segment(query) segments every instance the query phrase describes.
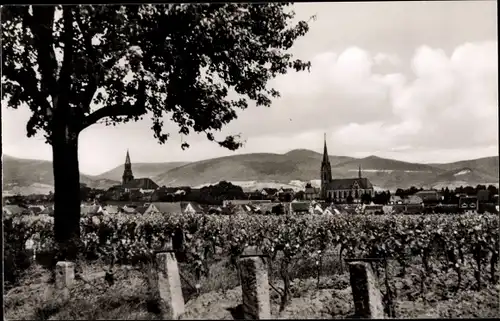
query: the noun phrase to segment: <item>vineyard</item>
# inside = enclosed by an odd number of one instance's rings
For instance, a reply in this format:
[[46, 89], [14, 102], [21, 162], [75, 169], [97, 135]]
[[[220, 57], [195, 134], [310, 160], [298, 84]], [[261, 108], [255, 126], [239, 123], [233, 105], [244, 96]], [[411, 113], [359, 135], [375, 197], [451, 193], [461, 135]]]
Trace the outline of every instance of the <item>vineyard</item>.
[[[237, 269], [237, 257], [250, 247], [268, 256], [271, 261], [271, 285], [280, 311], [288, 309], [297, 295], [297, 280], [302, 279], [312, 284], [316, 289], [340, 286], [329, 284], [334, 279], [348, 287], [344, 261], [353, 258], [379, 258], [382, 263], [373, 265], [383, 285], [385, 302], [394, 308], [395, 302], [416, 301], [433, 296], [430, 300], [444, 301], [473, 293], [489, 293], [489, 298], [498, 296], [499, 218], [494, 215], [427, 215], [421, 216], [401, 215], [379, 216], [350, 215], [328, 216], [253, 216], [243, 215], [239, 216], [153, 214], [141, 216], [120, 215], [87, 217], [81, 220], [82, 250], [83, 260], [105, 262], [111, 267], [118, 265], [137, 266], [151, 261], [155, 250], [163, 249], [173, 237], [181, 266], [190, 274], [198, 296], [211, 290], [203, 288], [213, 271], [213, 266], [227, 258], [228, 271]], [[15, 287], [16, 272], [21, 270], [16, 254], [22, 252], [26, 240], [32, 240], [38, 255], [53, 255], [56, 251], [52, 238], [53, 218], [41, 216], [11, 218], [4, 222], [6, 259], [13, 261], [11, 271], [6, 266], [6, 280], [10, 280]], [[496, 314], [497, 307], [478, 306], [476, 310], [486, 309]], [[477, 304], [486, 304], [481, 298]], [[400, 307], [395, 310], [404, 314]], [[492, 316], [486, 313], [478, 316]]]

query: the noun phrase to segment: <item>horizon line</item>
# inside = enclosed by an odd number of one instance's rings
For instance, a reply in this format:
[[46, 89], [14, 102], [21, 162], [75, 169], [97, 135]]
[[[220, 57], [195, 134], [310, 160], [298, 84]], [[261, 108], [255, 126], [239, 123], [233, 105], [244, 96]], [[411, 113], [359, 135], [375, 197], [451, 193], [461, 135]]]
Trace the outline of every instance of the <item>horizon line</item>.
[[[203, 161], [220, 159], [230, 157], [257, 154], [281, 155], [285, 155], [295, 151], [307, 151], [322, 155], [322, 153], [309, 149], [301, 148], [293, 149], [284, 153], [271, 153], [267, 152], [243, 153], [239, 154], [222, 156], [218, 157], [202, 159], [194, 161], [173, 161], [153, 162], [141, 161], [135, 163], [137, 164], [151, 164], [174, 163], [185, 163], [190, 164]], [[448, 162], [414, 162], [402, 160], [395, 158], [387, 158], [378, 156], [373, 154], [368, 156], [363, 157], [359, 157], [343, 155], [333, 155], [329, 154], [328, 157], [347, 157], [359, 160], [362, 160], [368, 158], [373, 157], [401, 162], [414, 164], [421, 165], [437, 165], [450, 164], [460, 162], [470, 161], [493, 157], [499, 157], [499, 155], [484, 156], [477, 158], [465, 159]], [[6, 153], [2, 152], [2, 164], [3, 162], [3, 157], [6, 156], [17, 159], [22, 160], [26, 160], [43, 161], [52, 162], [52, 160], [36, 158], [24, 158], [10, 155]], [[120, 164], [113, 167], [98, 174], [86, 174], [80, 170], [80, 173], [89, 176], [99, 176], [116, 168], [124, 164]], [[132, 166], [134, 163], [132, 161]]]

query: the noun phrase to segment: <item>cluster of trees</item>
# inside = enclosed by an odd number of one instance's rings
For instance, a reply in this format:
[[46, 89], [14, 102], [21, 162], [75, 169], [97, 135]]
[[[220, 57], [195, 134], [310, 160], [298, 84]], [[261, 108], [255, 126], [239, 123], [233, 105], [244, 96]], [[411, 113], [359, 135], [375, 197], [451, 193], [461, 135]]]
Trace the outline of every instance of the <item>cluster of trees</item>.
[[[206, 186], [199, 189], [193, 189], [189, 187], [169, 188], [159, 188], [150, 198], [141, 200], [152, 201], [167, 202], [190, 201], [202, 204], [215, 205], [221, 205], [224, 200], [245, 199], [246, 195], [241, 187], [226, 181], [222, 181], [217, 184]], [[177, 194], [171, 192], [175, 190], [181, 190], [185, 192]]]
[[3, 201], [10, 204], [14, 205], [18, 205], [25, 206], [32, 204], [39, 204], [52, 203], [54, 200], [54, 194], [52, 193], [47, 194], [49, 195], [42, 194], [20, 195], [7, 196], [3, 197]]
[[[459, 200], [459, 196], [464, 194], [469, 196], [473, 196], [477, 195], [479, 191], [484, 190], [488, 191], [488, 202], [494, 202], [494, 196], [497, 195], [499, 191], [497, 187], [493, 185], [485, 186], [487, 185], [477, 185], [476, 187], [470, 186], [461, 186], [454, 189], [444, 188], [438, 191], [443, 198], [440, 203], [447, 204], [458, 204]], [[394, 195], [404, 198], [423, 190], [423, 188], [417, 188], [413, 186], [407, 189], [397, 189]]]

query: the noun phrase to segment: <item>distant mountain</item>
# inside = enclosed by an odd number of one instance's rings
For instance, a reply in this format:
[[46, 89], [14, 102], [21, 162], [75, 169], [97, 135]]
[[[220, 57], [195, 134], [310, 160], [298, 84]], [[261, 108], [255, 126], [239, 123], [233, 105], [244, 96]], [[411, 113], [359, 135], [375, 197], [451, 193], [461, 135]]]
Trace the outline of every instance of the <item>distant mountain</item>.
[[[152, 178], [160, 185], [185, 185], [194, 186], [209, 183], [215, 183], [222, 180], [235, 181], [275, 181], [284, 183], [293, 180], [308, 180], [316, 178], [320, 170], [322, 155], [313, 151], [303, 150], [295, 150], [285, 154], [259, 153], [235, 155], [194, 162], [173, 169], [160, 174]], [[342, 156], [330, 156], [330, 160], [332, 164], [337, 164], [354, 158]]]
[[[3, 188], [6, 191], [11, 191], [16, 193], [27, 194], [35, 193], [46, 194], [50, 191], [53, 191], [53, 171], [52, 162], [44, 160], [22, 159], [3, 154], [2, 170]], [[97, 188], [107, 188], [119, 182], [107, 179], [95, 179], [88, 175], [80, 174], [80, 182], [86, 184], [90, 187]]]
[[[245, 154], [216, 158], [193, 162], [139, 163], [131, 163], [134, 177], [150, 177], [159, 185], [174, 186], [201, 186], [225, 180], [244, 186], [247, 190], [266, 185], [302, 188], [306, 182], [312, 181], [316, 184], [319, 178], [322, 154], [304, 149], [297, 149], [284, 154], [262, 153]], [[357, 177], [360, 165], [363, 177], [367, 177], [379, 189], [407, 188], [411, 186], [430, 188], [440, 188], [446, 186], [451, 186], [486, 184], [498, 184], [499, 162], [498, 156], [445, 164], [419, 164], [372, 156], [359, 159], [345, 156], [330, 156], [333, 178]], [[3, 173], [4, 177], [4, 189], [11, 190], [24, 187], [33, 189], [34, 184], [42, 184], [43, 188], [53, 185], [51, 162], [47, 161], [20, 159], [4, 155]], [[120, 183], [123, 172], [123, 164], [98, 176], [81, 175], [81, 181], [91, 187], [105, 188]]]
[[[132, 163], [132, 168], [133, 174], [135, 178], [149, 177], [153, 177], [159, 174], [170, 170], [174, 168], [188, 164], [188, 162], [167, 162], [163, 163]], [[124, 165], [122, 164], [104, 173], [90, 177], [93, 179], [104, 179], [116, 181], [121, 181], [124, 170]]]
[[[249, 190], [253, 186], [261, 186], [263, 182], [289, 185], [302, 185], [309, 181], [318, 179], [322, 155], [310, 150], [301, 149], [291, 151], [285, 154], [279, 154], [261, 153], [230, 156], [190, 163], [165, 172], [152, 178], [161, 185], [182, 185], [197, 186], [224, 180], [235, 182], [246, 185]], [[330, 156], [333, 178], [340, 178], [357, 177], [359, 165], [361, 166], [363, 177], [368, 177], [377, 188], [394, 190], [398, 188], [406, 188], [413, 186], [430, 188], [443, 183], [448, 167], [444, 164], [438, 165], [412, 163], [372, 156], [360, 159], [343, 156]], [[471, 170], [475, 174], [462, 177], [456, 176], [445, 181], [451, 185], [459, 182], [463, 185], [472, 184], [477, 184], [478, 180], [485, 184], [498, 183], [498, 175], [493, 174], [498, 172], [498, 157], [492, 157], [495, 161], [482, 159], [477, 162], [469, 161]], [[448, 168], [454, 169], [460, 169], [463, 164], [459, 162]], [[483, 168], [485, 163], [489, 164], [487, 172]]]
[[457, 162], [442, 164], [428, 164], [432, 166], [449, 171], [457, 169], [464, 168], [468, 168], [472, 170], [479, 170], [483, 173], [488, 175], [495, 176], [497, 181], [499, 176], [499, 156], [493, 156], [491, 157], [486, 157], [477, 159], [461, 161]]

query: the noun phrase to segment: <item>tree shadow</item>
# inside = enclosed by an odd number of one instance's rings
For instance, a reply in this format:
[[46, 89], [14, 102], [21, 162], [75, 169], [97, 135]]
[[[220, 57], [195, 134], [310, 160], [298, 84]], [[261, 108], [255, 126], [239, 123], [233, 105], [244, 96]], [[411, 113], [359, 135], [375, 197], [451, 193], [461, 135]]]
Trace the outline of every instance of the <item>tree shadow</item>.
[[243, 306], [244, 305], [240, 304], [239, 305], [233, 308], [234, 307], [227, 308], [227, 309], [231, 314], [234, 320], [244, 320]]

